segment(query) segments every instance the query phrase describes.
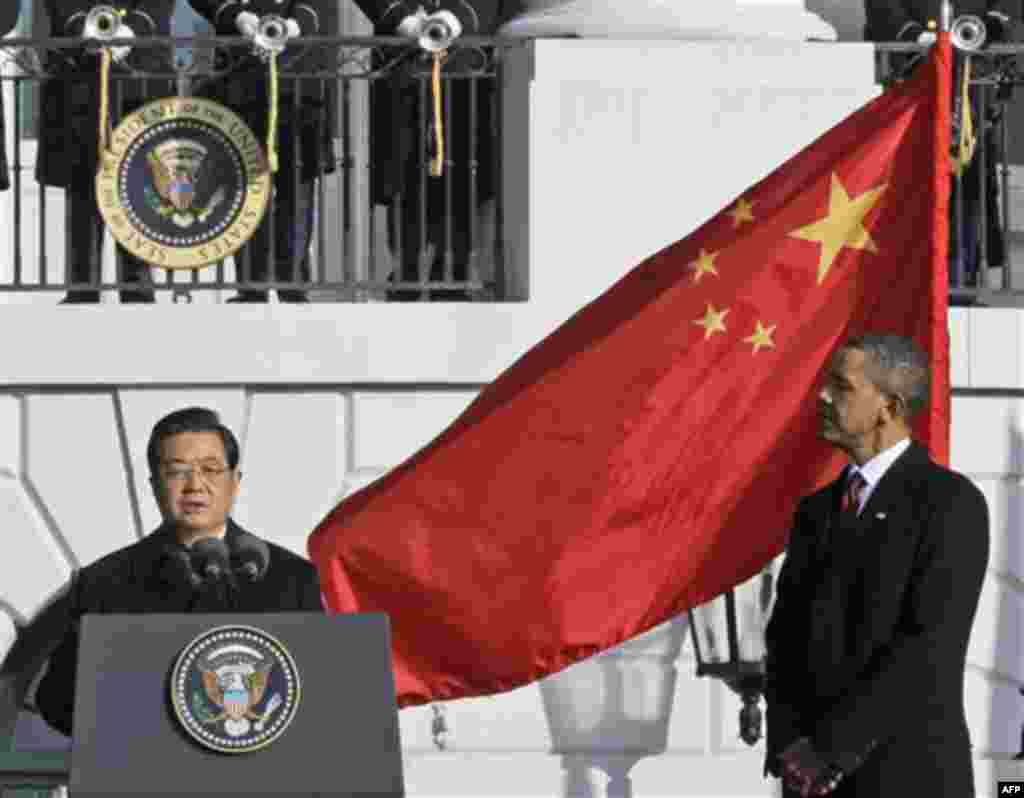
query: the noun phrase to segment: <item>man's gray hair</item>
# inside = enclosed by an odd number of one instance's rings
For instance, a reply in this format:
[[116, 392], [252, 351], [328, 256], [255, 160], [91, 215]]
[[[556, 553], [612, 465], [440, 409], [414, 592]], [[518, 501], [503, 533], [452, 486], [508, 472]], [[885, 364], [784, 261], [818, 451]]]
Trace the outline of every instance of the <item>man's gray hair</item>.
[[844, 348], [858, 349], [867, 355], [865, 370], [871, 380], [882, 393], [901, 397], [906, 407], [906, 417], [910, 418], [926, 407], [929, 401], [931, 380], [929, 360], [911, 339], [893, 334], [865, 334], [851, 339], [844, 344]]

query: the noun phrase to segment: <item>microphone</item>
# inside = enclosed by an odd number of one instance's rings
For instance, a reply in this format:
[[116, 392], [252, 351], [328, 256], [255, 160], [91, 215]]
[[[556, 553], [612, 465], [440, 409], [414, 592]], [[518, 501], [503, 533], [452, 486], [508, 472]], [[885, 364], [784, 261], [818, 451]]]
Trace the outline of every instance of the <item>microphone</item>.
[[186, 584], [192, 591], [196, 590], [202, 585], [203, 579], [195, 570], [189, 552], [183, 548], [176, 546], [167, 546], [163, 553], [163, 573], [166, 579], [172, 584]]
[[203, 538], [192, 545], [192, 558], [198, 572], [204, 581], [211, 582], [217, 582], [226, 577], [230, 578], [231, 574], [229, 550], [225, 542], [217, 538]]
[[266, 573], [269, 566], [269, 548], [263, 540], [249, 533], [244, 533], [236, 540], [232, 557], [232, 561], [234, 573], [240, 576], [244, 581], [252, 583], [260, 581]]

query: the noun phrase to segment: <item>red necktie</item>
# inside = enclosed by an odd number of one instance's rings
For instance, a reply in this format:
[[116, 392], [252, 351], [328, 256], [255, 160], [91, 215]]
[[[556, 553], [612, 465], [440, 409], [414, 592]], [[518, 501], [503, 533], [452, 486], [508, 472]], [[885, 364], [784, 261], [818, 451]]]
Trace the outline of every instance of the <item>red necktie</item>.
[[860, 499], [864, 489], [867, 487], [867, 482], [859, 472], [854, 471], [849, 478], [842, 498], [841, 507], [841, 513], [851, 512], [855, 517], [859, 512], [860, 508]]

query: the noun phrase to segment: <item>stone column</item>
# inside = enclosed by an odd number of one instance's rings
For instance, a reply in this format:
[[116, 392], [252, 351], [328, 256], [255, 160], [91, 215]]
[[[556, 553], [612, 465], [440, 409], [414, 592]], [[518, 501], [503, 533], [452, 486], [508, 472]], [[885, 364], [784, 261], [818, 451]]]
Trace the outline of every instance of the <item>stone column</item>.
[[619, 0], [522, 0], [522, 10], [501, 29], [503, 35], [532, 37], [553, 36], [716, 39], [775, 38], [795, 40], [818, 39], [832, 41], [836, 39], [836, 30], [817, 15], [807, 10], [803, 0], [715, 0], [700, 5], [679, 0], [648, 0], [642, 3], [624, 3]]

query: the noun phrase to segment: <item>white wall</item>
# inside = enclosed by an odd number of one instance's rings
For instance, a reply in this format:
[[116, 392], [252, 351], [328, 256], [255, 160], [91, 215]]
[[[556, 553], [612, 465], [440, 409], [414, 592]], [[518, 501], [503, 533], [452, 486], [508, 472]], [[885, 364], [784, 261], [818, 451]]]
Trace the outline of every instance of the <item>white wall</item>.
[[816, 13], [836, 29], [840, 41], [861, 41], [863, 37], [864, 17], [864, 0], [806, 0], [805, 5], [808, 10]]

